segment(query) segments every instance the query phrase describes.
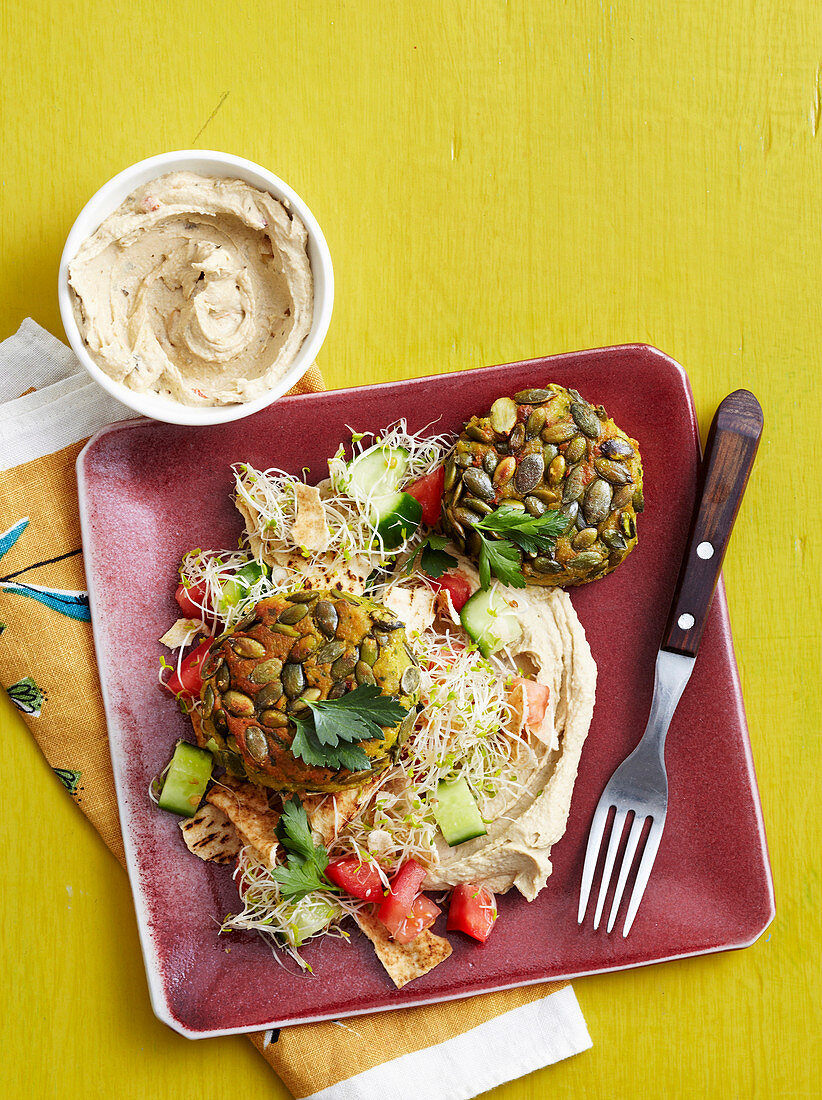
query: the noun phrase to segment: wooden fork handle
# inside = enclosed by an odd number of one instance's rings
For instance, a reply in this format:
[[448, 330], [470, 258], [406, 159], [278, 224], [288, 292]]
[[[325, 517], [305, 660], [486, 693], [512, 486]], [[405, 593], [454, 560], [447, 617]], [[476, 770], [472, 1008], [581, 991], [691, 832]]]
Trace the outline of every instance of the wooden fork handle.
[[737, 390], [722, 400], [714, 417], [705, 448], [702, 470], [702, 484], [669, 618], [661, 648], [692, 657], [696, 655], [734, 523], [758, 448], [763, 426], [763, 414], [757, 399], [748, 390]]

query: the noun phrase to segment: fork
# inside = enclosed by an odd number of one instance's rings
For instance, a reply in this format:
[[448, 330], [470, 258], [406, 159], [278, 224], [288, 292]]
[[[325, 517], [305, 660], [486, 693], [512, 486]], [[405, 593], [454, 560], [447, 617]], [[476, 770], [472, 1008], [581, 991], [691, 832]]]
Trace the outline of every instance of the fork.
[[635, 749], [616, 769], [603, 791], [593, 815], [584, 861], [577, 923], [584, 920], [610, 814], [614, 811], [593, 923], [594, 930], [599, 927], [627, 820], [633, 815], [624, 848], [606, 929], [611, 933], [640, 844], [644, 840], [623, 927], [623, 938], [629, 933], [648, 882], [663, 833], [667, 813], [668, 783], [664, 757], [666, 735], [674, 712], [691, 674], [730, 536], [757, 450], [763, 426], [762, 409], [751, 392], [739, 389], [724, 399], [716, 411], [705, 448], [701, 489], [662, 644], [656, 659], [654, 692], [647, 727]]

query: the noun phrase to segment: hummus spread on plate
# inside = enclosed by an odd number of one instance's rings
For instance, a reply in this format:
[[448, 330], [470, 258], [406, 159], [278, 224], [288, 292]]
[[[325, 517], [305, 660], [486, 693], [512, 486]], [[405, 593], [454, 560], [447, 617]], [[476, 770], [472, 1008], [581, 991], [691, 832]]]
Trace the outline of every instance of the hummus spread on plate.
[[241, 180], [208, 177], [189, 172], [172, 172], [140, 187], [82, 244], [69, 269], [76, 319], [89, 353], [103, 372], [137, 392], [154, 392], [186, 405], [209, 406], [247, 402], [267, 392], [289, 368], [312, 325], [313, 277], [306, 249], [307, 228], [285, 203]]

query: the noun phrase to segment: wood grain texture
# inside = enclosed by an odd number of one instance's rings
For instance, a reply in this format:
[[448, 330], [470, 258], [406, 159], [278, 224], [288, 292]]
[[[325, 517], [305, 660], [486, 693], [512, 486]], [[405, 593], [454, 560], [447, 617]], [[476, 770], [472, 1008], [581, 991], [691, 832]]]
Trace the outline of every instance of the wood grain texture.
[[[819, 1095], [820, 866], [818, 674], [820, 667], [819, 347], [822, 343], [820, 179], [822, 160], [822, 7], [811, 0], [696, 0], [675, 4], [477, 0], [437, 5], [375, 0], [176, 5], [150, 0], [120, 6], [89, 0], [6, 0], [0, 11], [0, 338], [30, 315], [61, 336], [55, 289], [60, 250], [74, 216], [96, 187], [125, 165], [161, 150], [192, 146], [230, 150], [269, 165], [307, 200], [327, 235], [338, 277], [335, 313], [319, 362], [331, 386], [408, 377], [623, 341], [651, 342], [686, 365], [704, 431], [721, 397], [741, 386], [758, 395], [767, 427], [724, 566], [776, 883], [777, 919], [761, 941], [747, 951], [685, 961], [575, 983], [596, 1046], [582, 1056], [495, 1091], [499, 1100], [552, 1097], [770, 1097]], [[214, 1098], [238, 1091], [286, 1096], [248, 1043], [238, 1039], [189, 1044], [151, 1016], [126, 879], [54, 779], [3, 698], [6, 764], [18, 781], [2, 805], [5, 873], [0, 943], [5, 1001], [0, 1082], [7, 1097]]]

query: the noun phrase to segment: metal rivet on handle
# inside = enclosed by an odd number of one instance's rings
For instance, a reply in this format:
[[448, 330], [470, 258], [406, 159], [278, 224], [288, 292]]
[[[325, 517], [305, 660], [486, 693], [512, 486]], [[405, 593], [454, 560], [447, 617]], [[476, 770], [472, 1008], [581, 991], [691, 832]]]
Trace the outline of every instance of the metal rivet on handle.
[[679, 628], [683, 630], [688, 630], [692, 628], [695, 621], [694, 616], [689, 613], [684, 613], [679, 616], [677, 621]]
[[714, 547], [710, 542], [704, 541], [697, 546], [696, 551], [698, 557], [704, 560], [710, 559], [714, 553]]

